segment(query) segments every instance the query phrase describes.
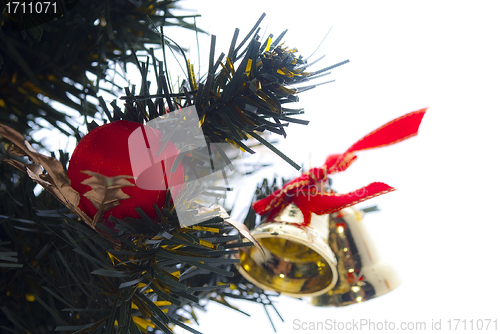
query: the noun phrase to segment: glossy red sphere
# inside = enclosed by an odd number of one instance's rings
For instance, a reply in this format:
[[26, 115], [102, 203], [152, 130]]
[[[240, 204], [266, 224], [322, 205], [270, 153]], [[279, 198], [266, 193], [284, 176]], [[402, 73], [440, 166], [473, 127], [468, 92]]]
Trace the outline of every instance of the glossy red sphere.
[[[120, 201], [120, 205], [111, 209], [104, 214], [104, 220], [111, 215], [122, 220], [127, 217], [141, 218], [135, 209], [139, 206], [151, 219], [157, 216], [154, 207], [155, 203], [160, 209], [165, 205], [167, 190], [166, 182], [168, 171], [178, 150], [173, 143], [169, 142], [160, 154], [162, 132], [151, 127], [128, 121], [115, 121], [92, 130], [79, 142], [71, 158], [68, 169], [68, 176], [71, 181], [71, 185], [81, 196], [79, 207], [90, 217], [94, 216], [97, 211], [92, 202], [83, 195], [93, 188], [80, 182], [92, 177], [80, 171], [92, 171], [109, 177], [123, 175], [135, 177], [128, 179], [134, 186], [120, 188], [131, 198]], [[174, 174], [168, 176], [169, 182], [175, 180], [177, 184], [181, 184], [184, 177], [182, 165], [177, 168]]]

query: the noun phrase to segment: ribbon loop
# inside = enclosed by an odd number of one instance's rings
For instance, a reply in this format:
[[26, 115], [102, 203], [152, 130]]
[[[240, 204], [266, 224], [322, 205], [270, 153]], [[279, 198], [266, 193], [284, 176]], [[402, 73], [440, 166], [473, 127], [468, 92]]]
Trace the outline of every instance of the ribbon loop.
[[304, 225], [309, 225], [311, 212], [318, 214], [332, 213], [369, 199], [396, 190], [386, 184], [379, 182], [375, 182], [347, 194], [339, 194], [329, 191], [324, 192], [323, 187], [317, 187], [317, 183], [325, 181], [329, 175], [346, 170], [358, 157], [353, 152], [381, 147], [388, 146], [410, 138], [417, 135], [421, 121], [427, 109], [427, 107], [404, 115], [385, 124], [360, 139], [342, 154], [333, 154], [328, 156], [323, 166], [313, 168], [300, 176], [284, 185], [282, 189], [277, 190], [267, 197], [252, 204], [254, 209], [259, 215], [268, 215], [268, 221], [273, 218], [290, 203], [295, 203], [304, 214]]

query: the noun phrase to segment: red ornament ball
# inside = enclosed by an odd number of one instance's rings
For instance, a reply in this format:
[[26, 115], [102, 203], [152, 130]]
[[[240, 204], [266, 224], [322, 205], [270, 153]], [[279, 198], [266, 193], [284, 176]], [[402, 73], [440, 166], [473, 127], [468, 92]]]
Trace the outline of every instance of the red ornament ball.
[[81, 195], [79, 207], [90, 217], [94, 216], [97, 210], [89, 199], [84, 196], [85, 193], [92, 190], [90, 186], [80, 183], [91, 177], [81, 171], [92, 171], [108, 177], [123, 175], [135, 177], [127, 180], [135, 185], [120, 189], [131, 198], [120, 200], [120, 205], [111, 209], [104, 214], [103, 218], [107, 219], [110, 215], [120, 219], [128, 217], [135, 218], [141, 218], [135, 209], [139, 207], [151, 218], [157, 217], [154, 205], [155, 204], [161, 209], [165, 204], [168, 186], [166, 181], [174, 186], [172, 193], [179, 193], [185, 175], [181, 164], [173, 174], [168, 173], [179, 151], [170, 140], [163, 150], [158, 154], [162, 146], [161, 132], [148, 126], [128, 121], [115, 121], [92, 130], [80, 140], [73, 153], [68, 168], [68, 176], [71, 181], [71, 187]]

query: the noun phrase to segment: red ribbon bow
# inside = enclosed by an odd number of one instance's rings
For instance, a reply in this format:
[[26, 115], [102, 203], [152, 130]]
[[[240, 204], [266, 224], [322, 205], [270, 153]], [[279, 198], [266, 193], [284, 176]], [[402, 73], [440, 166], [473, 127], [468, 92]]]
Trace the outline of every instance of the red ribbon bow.
[[319, 215], [333, 213], [369, 199], [396, 190], [384, 183], [375, 182], [347, 194], [340, 194], [330, 191], [323, 191], [322, 182], [326, 180], [328, 175], [346, 170], [357, 158], [354, 152], [392, 145], [417, 135], [421, 121], [427, 109], [426, 108], [404, 115], [389, 122], [368, 134], [354, 144], [342, 154], [335, 154], [328, 156], [324, 165], [320, 167], [313, 168], [299, 177], [285, 184], [283, 188], [275, 191], [267, 197], [252, 204], [254, 209], [260, 215], [268, 215], [268, 220], [271, 220], [292, 202], [303, 212], [304, 219], [302, 225], [306, 226], [310, 224], [311, 212]]

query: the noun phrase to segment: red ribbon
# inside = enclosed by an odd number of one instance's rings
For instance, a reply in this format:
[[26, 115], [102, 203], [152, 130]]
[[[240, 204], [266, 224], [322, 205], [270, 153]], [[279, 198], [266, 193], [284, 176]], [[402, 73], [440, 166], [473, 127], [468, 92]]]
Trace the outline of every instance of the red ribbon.
[[310, 224], [311, 212], [319, 215], [333, 213], [369, 199], [396, 190], [384, 183], [375, 182], [347, 194], [341, 194], [323, 190], [323, 183], [329, 174], [333, 174], [346, 170], [357, 158], [354, 152], [392, 145], [417, 135], [421, 121], [427, 109], [425, 108], [404, 115], [389, 122], [368, 134], [354, 144], [342, 154], [335, 154], [328, 156], [324, 165], [320, 167], [313, 168], [299, 177], [285, 184], [283, 188], [275, 191], [267, 197], [252, 204], [254, 209], [260, 215], [268, 215], [268, 220], [272, 220], [283, 209], [291, 203], [295, 203], [303, 213], [304, 219], [302, 225], [306, 226]]

